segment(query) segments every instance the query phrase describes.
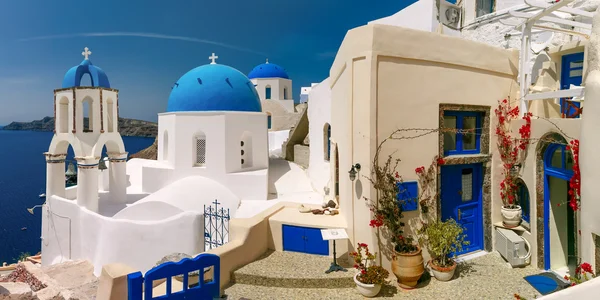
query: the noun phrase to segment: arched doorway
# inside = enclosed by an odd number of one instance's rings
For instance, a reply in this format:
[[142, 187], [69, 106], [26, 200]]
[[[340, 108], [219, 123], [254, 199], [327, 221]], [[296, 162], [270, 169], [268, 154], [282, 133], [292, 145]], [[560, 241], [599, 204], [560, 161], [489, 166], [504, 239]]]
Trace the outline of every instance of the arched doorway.
[[569, 194], [569, 181], [573, 174], [573, 159], [572, 152], [566, 148], [566, 141], [549, 143], [543, 153], [544, 184], [543, 207], [543, 218], [544, 254], [544, 269], [548, 270], [573, 271], [577, 263], [576, 235], [577, 229], [576, 216], [572, 209], [567, 205]]

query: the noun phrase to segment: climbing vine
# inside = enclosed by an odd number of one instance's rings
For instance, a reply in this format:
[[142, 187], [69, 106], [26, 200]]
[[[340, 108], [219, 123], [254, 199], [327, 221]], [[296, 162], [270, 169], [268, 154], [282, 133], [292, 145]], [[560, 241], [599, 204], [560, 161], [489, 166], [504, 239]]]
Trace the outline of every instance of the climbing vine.
[[581, 182], [580, 178], [579, 157], [579, 140], [575, 139], [570, 141], [570, 142], [566, 149], [571, 151], [573, 156], [573, 174], [569, 182], [569, 206], [575, 211], [579, 209], [580, 205], [580, 194]]

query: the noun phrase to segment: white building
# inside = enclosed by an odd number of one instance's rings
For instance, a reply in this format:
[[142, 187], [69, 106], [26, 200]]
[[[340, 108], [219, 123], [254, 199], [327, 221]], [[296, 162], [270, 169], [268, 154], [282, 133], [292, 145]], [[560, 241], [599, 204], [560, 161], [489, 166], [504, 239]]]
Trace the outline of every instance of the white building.
[[[46, 155], [47, 165], [47, 199], [42, 220], [42, 265], [48, 265], [71, 259], [86, 259], [92, 262], [98, 276], [104, 263], [123, 262], [141, 270], [147, 270], [167, 254], [178, 252], [194, 254], [204, 252], [204, 206], [217, 201], [234, 216], [242, 200], [266, 200], [268, 192], [268, 166], [267, 115], [263, 113], [260, 100], [252, 82], [242, 73], [228, 66], [213, 63], [195, 68], [183, 75], [174, 85], [168, 101], [167, 112], [159, 114], [158, 160], [134, 159], [126, 163], [127, 155], [117, 127], [118, 113], [118, 91], [111, 88], [106, 74], [89, 61], [87, 47], [84, 61], [67, 72], [61, 89], [55, 90], [56, 132]], [[73, 147], [79, 170], [77, 186], [65, 188], [65, 161], [68, 146]], [[107, 150], [109, 165], [107, 170], [98, 171], [98, 166], [104, 145]], [[83, 130], [84, 106], [87, 102], [90, 121], [89, 130]], [[92, 86], [81, 87], [81, 77], [90, 74]]]
[[301, 112], [296, 112], [295, 105], [292, 95], [292, 81], [284, 68], [276, 64], [270, 63], [267, 59], [266, 63], [261, 64], [253, 68], [248, 77], [254, 85], [259, 96], [263, 110], [267, 115], [267, 119], [268, 129], [273, 131], [288, 130], [295, 125], [301, 115]]

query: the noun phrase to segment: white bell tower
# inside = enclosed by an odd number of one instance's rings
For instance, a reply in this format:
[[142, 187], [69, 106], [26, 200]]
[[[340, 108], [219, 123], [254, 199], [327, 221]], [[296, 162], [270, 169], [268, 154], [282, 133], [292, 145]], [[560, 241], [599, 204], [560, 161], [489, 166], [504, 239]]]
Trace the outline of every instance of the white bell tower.
[[[47, 164], [47, 183], [46, 198], [56, 196], [76, 201], [78, 205], [84, 207], [93, 212], [98, 212], [99, 204], [99, 177], [98, 165], [101, 158], [103, 147], [106, 146], [109, 162], [109, 198], [111, 202], [125, 202], [127, 181], [125, 169], [127, 157], [123, 141], [119, 133], [118, 123], [119, 111], [118, 90], [111, 88], [107, 77], [103, 70], [92, 64], [88, 57], [93, 53], [86, 47], [82, 53], [84, 60], [78, 65], [70, 69], [65, 75], [61, 88], [54, 91], [54, 108], [55, 124], [54, 135], [47, 153], [45, 153]], [[76, 193], [65, 191], [65, 161], [69, 144], [72, 148], [77, 162], [78, 173]], [[89, 75], [91, 82], [91, 86], [81, 86], [81, 80], [84, 75]]]

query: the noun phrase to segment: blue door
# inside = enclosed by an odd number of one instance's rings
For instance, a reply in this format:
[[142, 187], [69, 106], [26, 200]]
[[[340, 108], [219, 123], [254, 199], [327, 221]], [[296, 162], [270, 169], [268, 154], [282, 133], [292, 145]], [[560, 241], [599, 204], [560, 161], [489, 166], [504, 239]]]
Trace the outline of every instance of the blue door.
[[465, 239], [471, 243], [467, 246], [463, 246], [463, 251], [454, 254], [458, 255], [474, 251], [483, 249], [483, 234], [482, 195], [482, 164], [471, 164], [467, 165], [455, 165], [443, 166], [441, 170], [441, 197], [442, 221], [452, 218], [464, 227]]
[[302, 227], [289, 225], [283, 225], [282, 230], [283, 250], [297, 252], [320, 255], [329, 255], [329, 242], [322, 239], [321, 229], [317, 228]]
[[[580, 86], [582, 82], [584, 56], [584, 52], [562, 56], [561, 79], [561, 89], [564, 90], [569, 89], [571, 84], [576, 86]], [[580, 112], [580, 102], [570, 101], [570, 98], [563, 98], [560, 100], [561, 106], [561, 113], [563, 118], [579, 118]]]

